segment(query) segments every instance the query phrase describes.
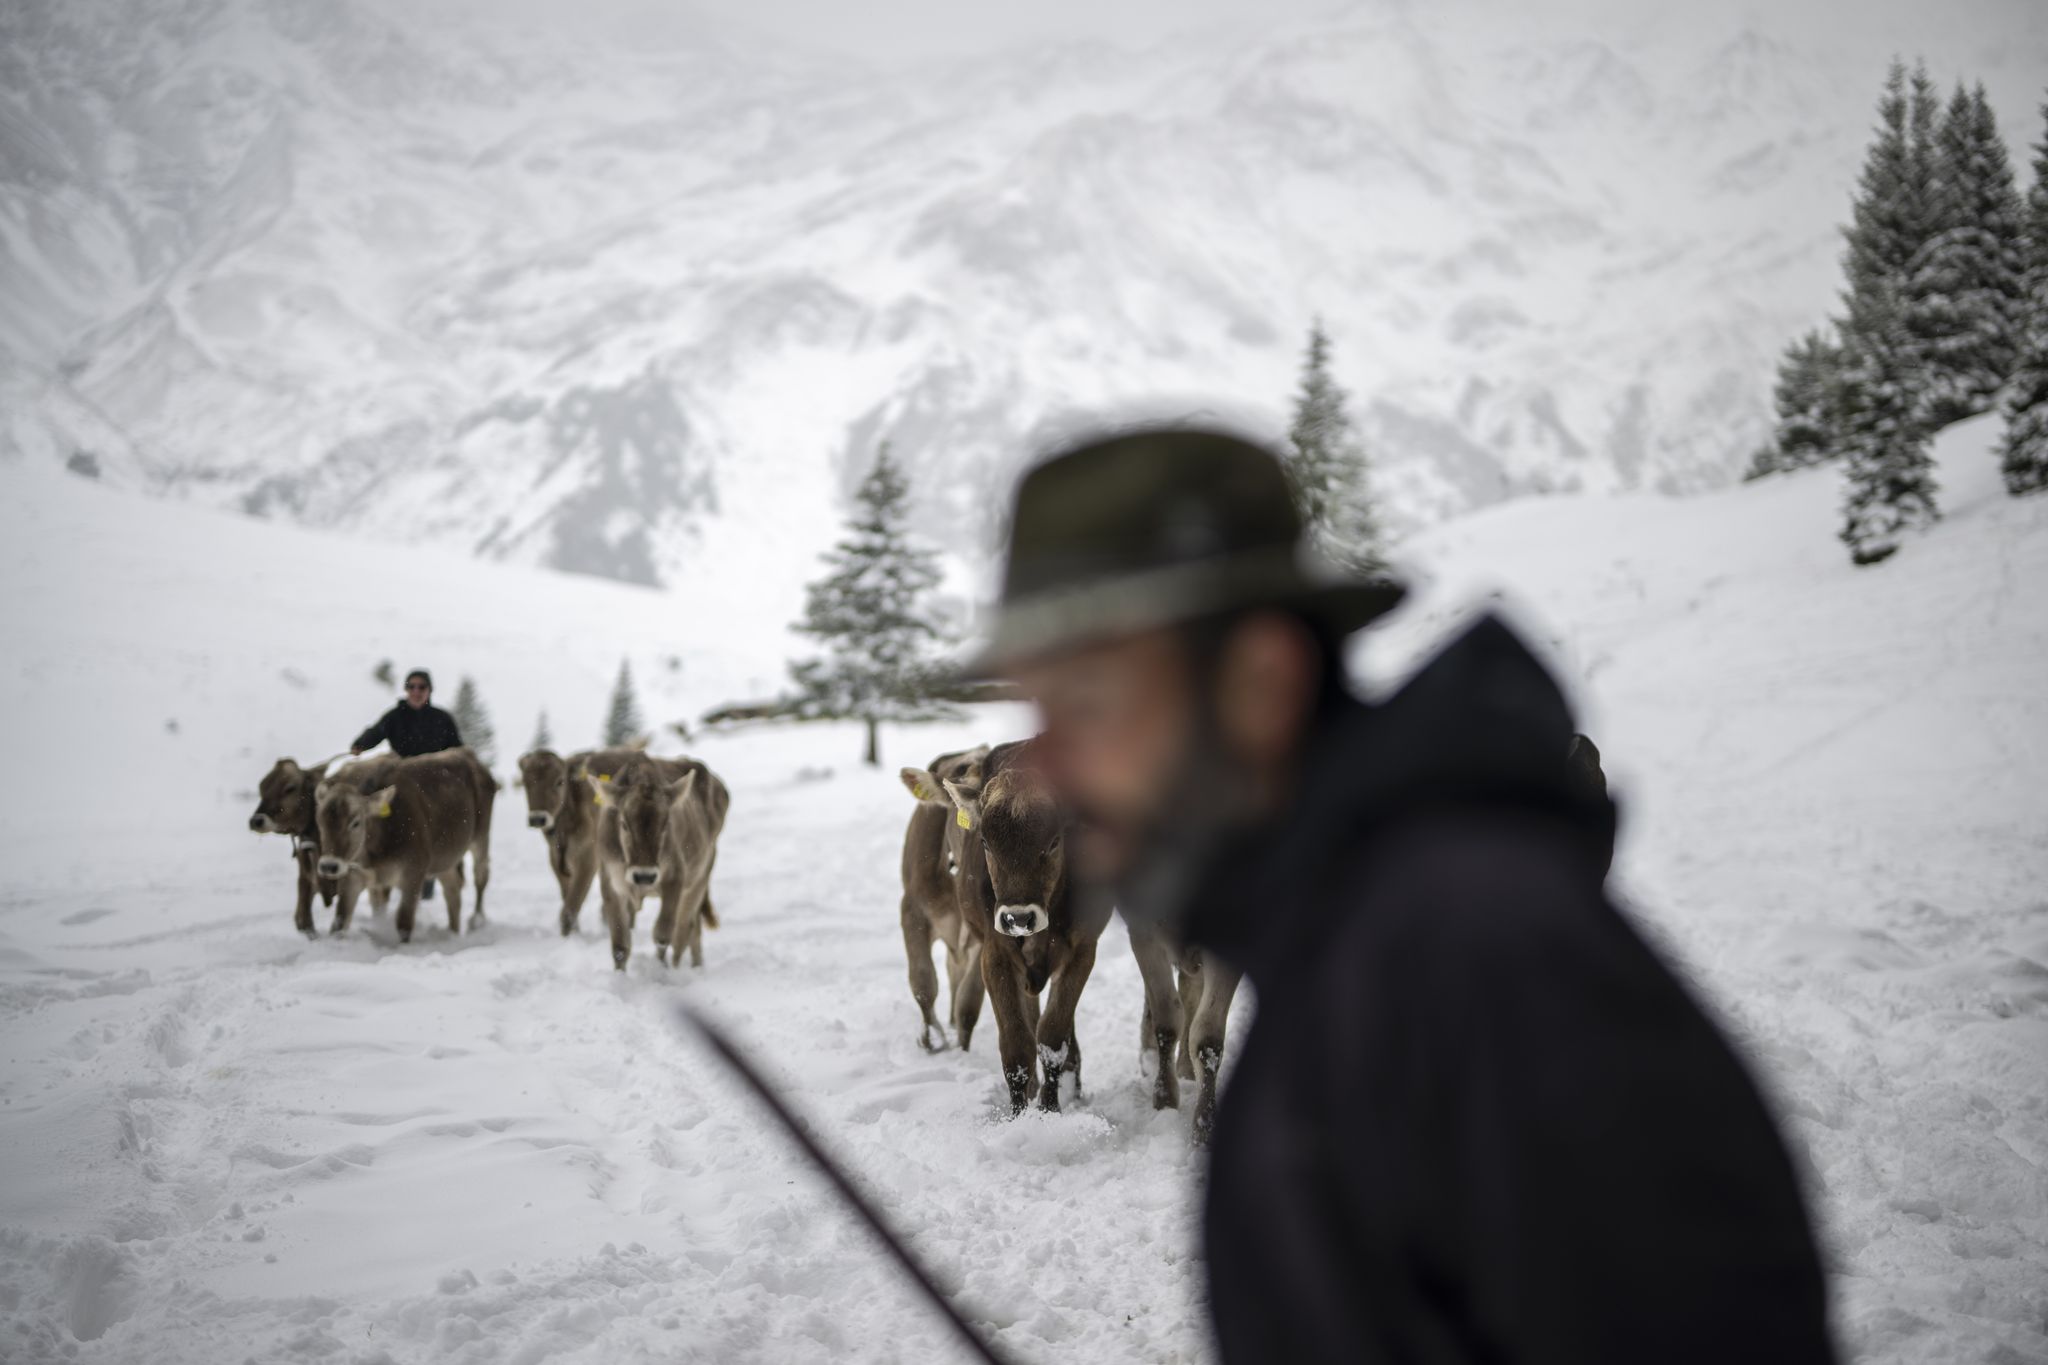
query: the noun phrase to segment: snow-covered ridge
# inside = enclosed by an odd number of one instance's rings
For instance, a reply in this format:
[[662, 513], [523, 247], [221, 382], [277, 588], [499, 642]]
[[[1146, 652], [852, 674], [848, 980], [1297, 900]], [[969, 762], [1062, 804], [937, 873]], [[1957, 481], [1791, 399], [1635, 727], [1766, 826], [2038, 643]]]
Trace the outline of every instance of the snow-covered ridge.
[[46, 462], [91, 449], [111, 478], [279, 518], [645, 582], [715, 574], [780, 618], [874, 443], [892, 437], [917, 478], [926, 525], [974, 565], [989, 551], [993, 505], [1032, 446], [1106, 411], [1200, 411], [1275, 430], [1311, 314], [1327, 314], [1399, 520], [1412, 524], [1530, 490], [1706, 489], [1730, 479], [1761, 437], [1772, 356], [1831, 305], [1840, 221], [1885, 58], [1924, 50], [1940, 76], [1984, 76], [2016, 137], [2030, 129], [2048, 35], [2027, 7], [1982, 0], [1929, 21], [1880, 5], [1845, 32], [1819, 32], [1799, 6], [1752, 17], [1526, 14], [1516, 6], [1364, 4], [1317, 23], [1171, 38], [1138, 55], [1098, 46], [1025, 51], [885, 72], [781, 49], [702, 19], [659, 44], [485, 22], [488, 10], [275, 0], [26, 0], [0, 16], [0, 444]]

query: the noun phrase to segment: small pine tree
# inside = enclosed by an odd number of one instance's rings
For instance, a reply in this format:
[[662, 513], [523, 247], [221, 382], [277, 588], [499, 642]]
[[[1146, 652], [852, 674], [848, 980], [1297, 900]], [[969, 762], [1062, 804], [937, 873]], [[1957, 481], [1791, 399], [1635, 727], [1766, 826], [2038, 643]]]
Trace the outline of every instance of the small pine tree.
[[553, 740], [546, 710], [543, 708], [539, 713], [535, 730], [527, 751], [530, 753], [553, 748]]
[[950, 636], [929, 598], [941, 579], [936, 553], [911, 541], [906, 525], [910, 489], [885, 443], [856, 495], [857, 509], [842, 540], [823, 558], [828, 574], [808, 586], [805, 615], [794, 629], [821, 642], [823, 657], [791, 663], [791, 675], [799, 689], [798, 710], [808, 716], [858, 718], [866, 724], [865, 762], [880, 762], [878, 730], [880, 721], [938, 718], [954, 712], [943, 700], [932, 655]]
[[2014, 497], [2048, 492], [2048, 104], [2043, 104], [2044, 135], [2033, 151], [2033, 181], [2026, 203], [2024, 242], [2026, 254], [2026, 286], [2020, 309], [2019, 355], [2003, 408], [2006, 427], [2000, 446], [2001, 467], [2006, 488]]
[[1746, 477], [1753, 478], [1824, 463], [1838, 454], [1843, 360], [1842, 346], [1818, 328], [1795, 340], [1781, 359], [1774, 393], [1777, 419], [1772, 442], [1757, 453]]
[[1869, 292], [1860, 300], [1855, 342], [1844, 377], [1841, 442], [1848, 479], [1841, 538], [1849, 547], [1855, 564], [1877, 564], [1894, 553], [1907, 533], [1932, 523], [1938, 516], [1927, 431], [1920, 415], [1915, 358], [1903, 307], [1879, 292]]
[[391, 660], [387, 658], [379, 661], [372, 673], [373, 679], [389, 689], [397, 684], [395, 666]]
[[633, 684], [628, 661], [623, 659], [610, 698], [603, 731], [604, 744], [608, 747], [627, 745], [644, 736], [646, 730]]
[[1320, 318], [1311, 327], [1289, 437], [1291, 448], [1287, 465], [1298, 507], [1313, 544], [1329, 559], [1353, 572], [1371, 576], [1384, 575], [1386, 566], [1370, 487], [1367, 456], [1347, 411], [1348, 396], [1330, 374], [1330, 340]]
[[1920, 302], [1919, 324], [1927, 369], [1927, 417], [1933, 429], [1989, 409], [2012, 373], [2016, 361], [2025, 287], [2024, 212], [2002, 136], [1981, 83], [1973, 93], [1958, 85], [1941, 122], [1936, 142], [1933, 213], [1936, 231], [1916, 263], [1911, 290]]
[[452, 710], [452, 716], [464, 742], [488, 766], [495, 761], [495, 735], [488, 713], [472, 678], [464, 676], [460, 679]]

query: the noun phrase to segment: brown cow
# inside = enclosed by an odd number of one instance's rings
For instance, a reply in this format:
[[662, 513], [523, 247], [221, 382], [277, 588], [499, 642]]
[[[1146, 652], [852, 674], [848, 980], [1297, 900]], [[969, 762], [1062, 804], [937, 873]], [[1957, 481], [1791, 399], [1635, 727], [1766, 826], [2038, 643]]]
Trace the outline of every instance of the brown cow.
[[528, 802], [528, 826], [542, 831], [548, 845], [550, 864], [562, 896], [558, 927], [565, 938], [574, 932], [587, 896], [599, 869], [597, 843], [598, 803], [586, 787], [583, 774], [593, 762], [607, 778], [636, 750], [618, 749], [572, 754], [566, 758], [542, 748], [519, 759], [522, 786]]
[[[403, 759], [374, 761], [394, 764], [387, 785], [365, 792], [352, 780], [354, 764], [319, 785], [316, 795], [321, 844], [320, 873], [334, 878], [353, 870], [372, 888], [396, 888], [401, 896], [395, 921], [401, 943], [410, 941], [423, 884], [431, 876], [445, 883], [449, 931], [460, 933], [464, 853], [470, 855], [478, 893], [469, 928], [476, 929], [484, 920], [483, 897], [489, 881], [489, 831], [497, 784], [471, 750], [462, 748]], [[353, 897], [345, 884], [331, 933], [344, 933], [352, 919]]]
[[317, 875], [318, 839], [314, 791], [326, 774], [326, 764], [304, 769], [290, 758], [280, 758], [258, 784], [259, 804], [248, 823], [252, 832], [290, 835], [297, 877], [294, 926], [310, 938], [317, 935], [311, 907], [316, 891], [324, 906], [332, 906], [340, 887], [336, 880]]
[[1242, 974], [1201, 949], [1176, 943], [1156, 928], [1127, 924], [1132, 949], [1144, 983], [1146, 1004], [1141, 1025], [1140, 1058], [1152, 1075], [1154, 1108], [1178, 1108], [1180, 1099], [1178, 1080], [1200, 1080], [1193, 1122], [1196, 1141], [1206, 1143], [1211, 1132], [1229, 1011]]
[[623, 970], [629, 957], [638, 908], [647, 895], [659, 895], [661, 907], [653, 932], [658, 960], [677, 966], [687, 945], [693, 966], [702, 967], [702, 929], [720, 926], [709, 894], [709, 881], [730, 798], [725, 785], [707, 766], [693, 759], [662, 759], [636, 754], [607, 776], [593, 760], [584, 780], [599, 805], [597, 845], [602, 879], [600, 890], [616, 970]]
[[949, 996], [948, 1025], [956, 1031], [962, 1050], [967, 1050], [982, 1007], [984, 990], [980, 967], [981, 939], [969, 932], [961, 901], [961, 877], [968, 830], [944, 785], [949, 781], [977, 788], [989, 748], [985, 745], [972, 750], [941, 755], [926, 769], [902, 768], [901, 779], [918, 802], [906, 829], [901, 868], [903, 891], [900, 913], [911, 991], [923, 1019], [918, 1043], [930, 1052], [946, 1048], [946, 1033], [934, 1014], [938, 983], [932, 952], [934, 936], [946, 946]]
[[[1068, 874], [1064, 839], [1069, 818], [1033, 761], [1032, 740], [996, 746], [984, 761], [984, 781], [977, 787], [953, 781], [946, 789], [970, 824], [961, 871], [969, 929], [982, 940], [982, 972], [989, 1001], [997, 1020], [1002, 1068], [1013, 1112], [1022, 1112], [1035, 1085], [1042, 1109], [1057, 1111], [1061, 1078], [1071, 1072], [1078, 1093], [1082, 1053], [1073, 1030], [1076, 1006], [1094, 965], [1097, 941], [1112, 911], [1107, 899], [1078, 889]], [[1039, 993], [1047, 993], [1041, 1017]]]

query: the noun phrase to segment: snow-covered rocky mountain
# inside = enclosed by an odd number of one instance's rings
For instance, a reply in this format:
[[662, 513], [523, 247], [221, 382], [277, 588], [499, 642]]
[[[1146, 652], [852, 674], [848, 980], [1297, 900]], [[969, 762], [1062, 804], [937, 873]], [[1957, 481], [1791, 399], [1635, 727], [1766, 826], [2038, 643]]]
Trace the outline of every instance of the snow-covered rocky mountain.
[[926, 523], [973, 567], [987, 551], [999, 496], [1031, 450], [1106, 413], [1203, 413], [1277, 431], [1311, 316], [1326, 315], [1398, 518], [1412, 524], [1533, 490], [1705, 489], [1731, 480], [1763, 432], [1776, 348], [1831, 306], [1841, 219], [1885, 61], [1894, 49], [1925, 52], [1939, 79], [1986, 79], [2015, 142], [2034, 133], [2048, 27], [2022, 3], [1970, 0], [1931, 19], [1864, 5], [1838, 24], [1814, 7], [1565, 18], [1557, 7], [1377, 0], [1313, 23], [1169, 36], [1142, 53], [1081, 44], [882, 69], [776, 45], [710, 16], [645, 31], [533, 26], [396, 0], [12, 0], [0, 9], [0, 451], [43, 462], [89, 453], [102, 477], [260, 515], [753, 601], [784, 618], [862, 463], [887, 438], [914, 468]]

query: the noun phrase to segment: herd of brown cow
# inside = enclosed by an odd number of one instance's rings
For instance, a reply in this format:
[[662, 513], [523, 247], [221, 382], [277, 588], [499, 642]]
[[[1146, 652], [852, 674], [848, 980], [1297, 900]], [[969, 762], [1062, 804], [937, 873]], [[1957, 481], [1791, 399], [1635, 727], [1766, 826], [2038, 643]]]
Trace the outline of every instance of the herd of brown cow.
[[[903, 845], [901, 926], [924, 1048], [969, 1047], [985, 998], [995, 1013], [1001, 1069], [1013, 1112], [1032, 1102], [1057, 1111], [1064, 1079], [1079, 1087], [1082, 1058], [1073, 1020], [1112, 907], [1069, 878], [1065, 854], [1066, 815], [1033, 765], [1031, 740], [944, 755], [901, 776], [916, 800]], [[559, 931], [571, 936], [593, 883], [598, 886], [614, 967], [625, 968], [642, 901], [659, 900], [652, 933], [658, 961], [703, 965], [702, 930], [718, 926], [709, 883], [730, 799], [726, 786], [704, 763], [620, 747], [565, 755], [538, 749], [518, 761], [530, 827], [542, 833], [560, 893]], [[330, 933], [345, 932], [363, 892], [380, 915], [396, 891], [398, 939], [408, 942], [428, 879], [444, 884], [449, 932], [460, 933], [465, 854], [473, 872], [476, 901], [469, 928], [482, 923], [496, 782], [470, 749], [404, 758], [383, 756], [309, 768], [282, 758], [262, 780], [252, 830], [291, 836], [298, 875], [294, 925], [314, 937], [313, 899], [335, 908]], [[1208, 1130], [1236, 973], [1148, 930], [1129, 931], [1146, 992], [1139, 1055], [1151, 1066], [1154, 1105], [1178, 1107], [1181, 1079], [1199, 1081], [1195, 1128]], [[948, 983], [946, 1021], [939, 1020], [934, 940], [946, 948]]]

